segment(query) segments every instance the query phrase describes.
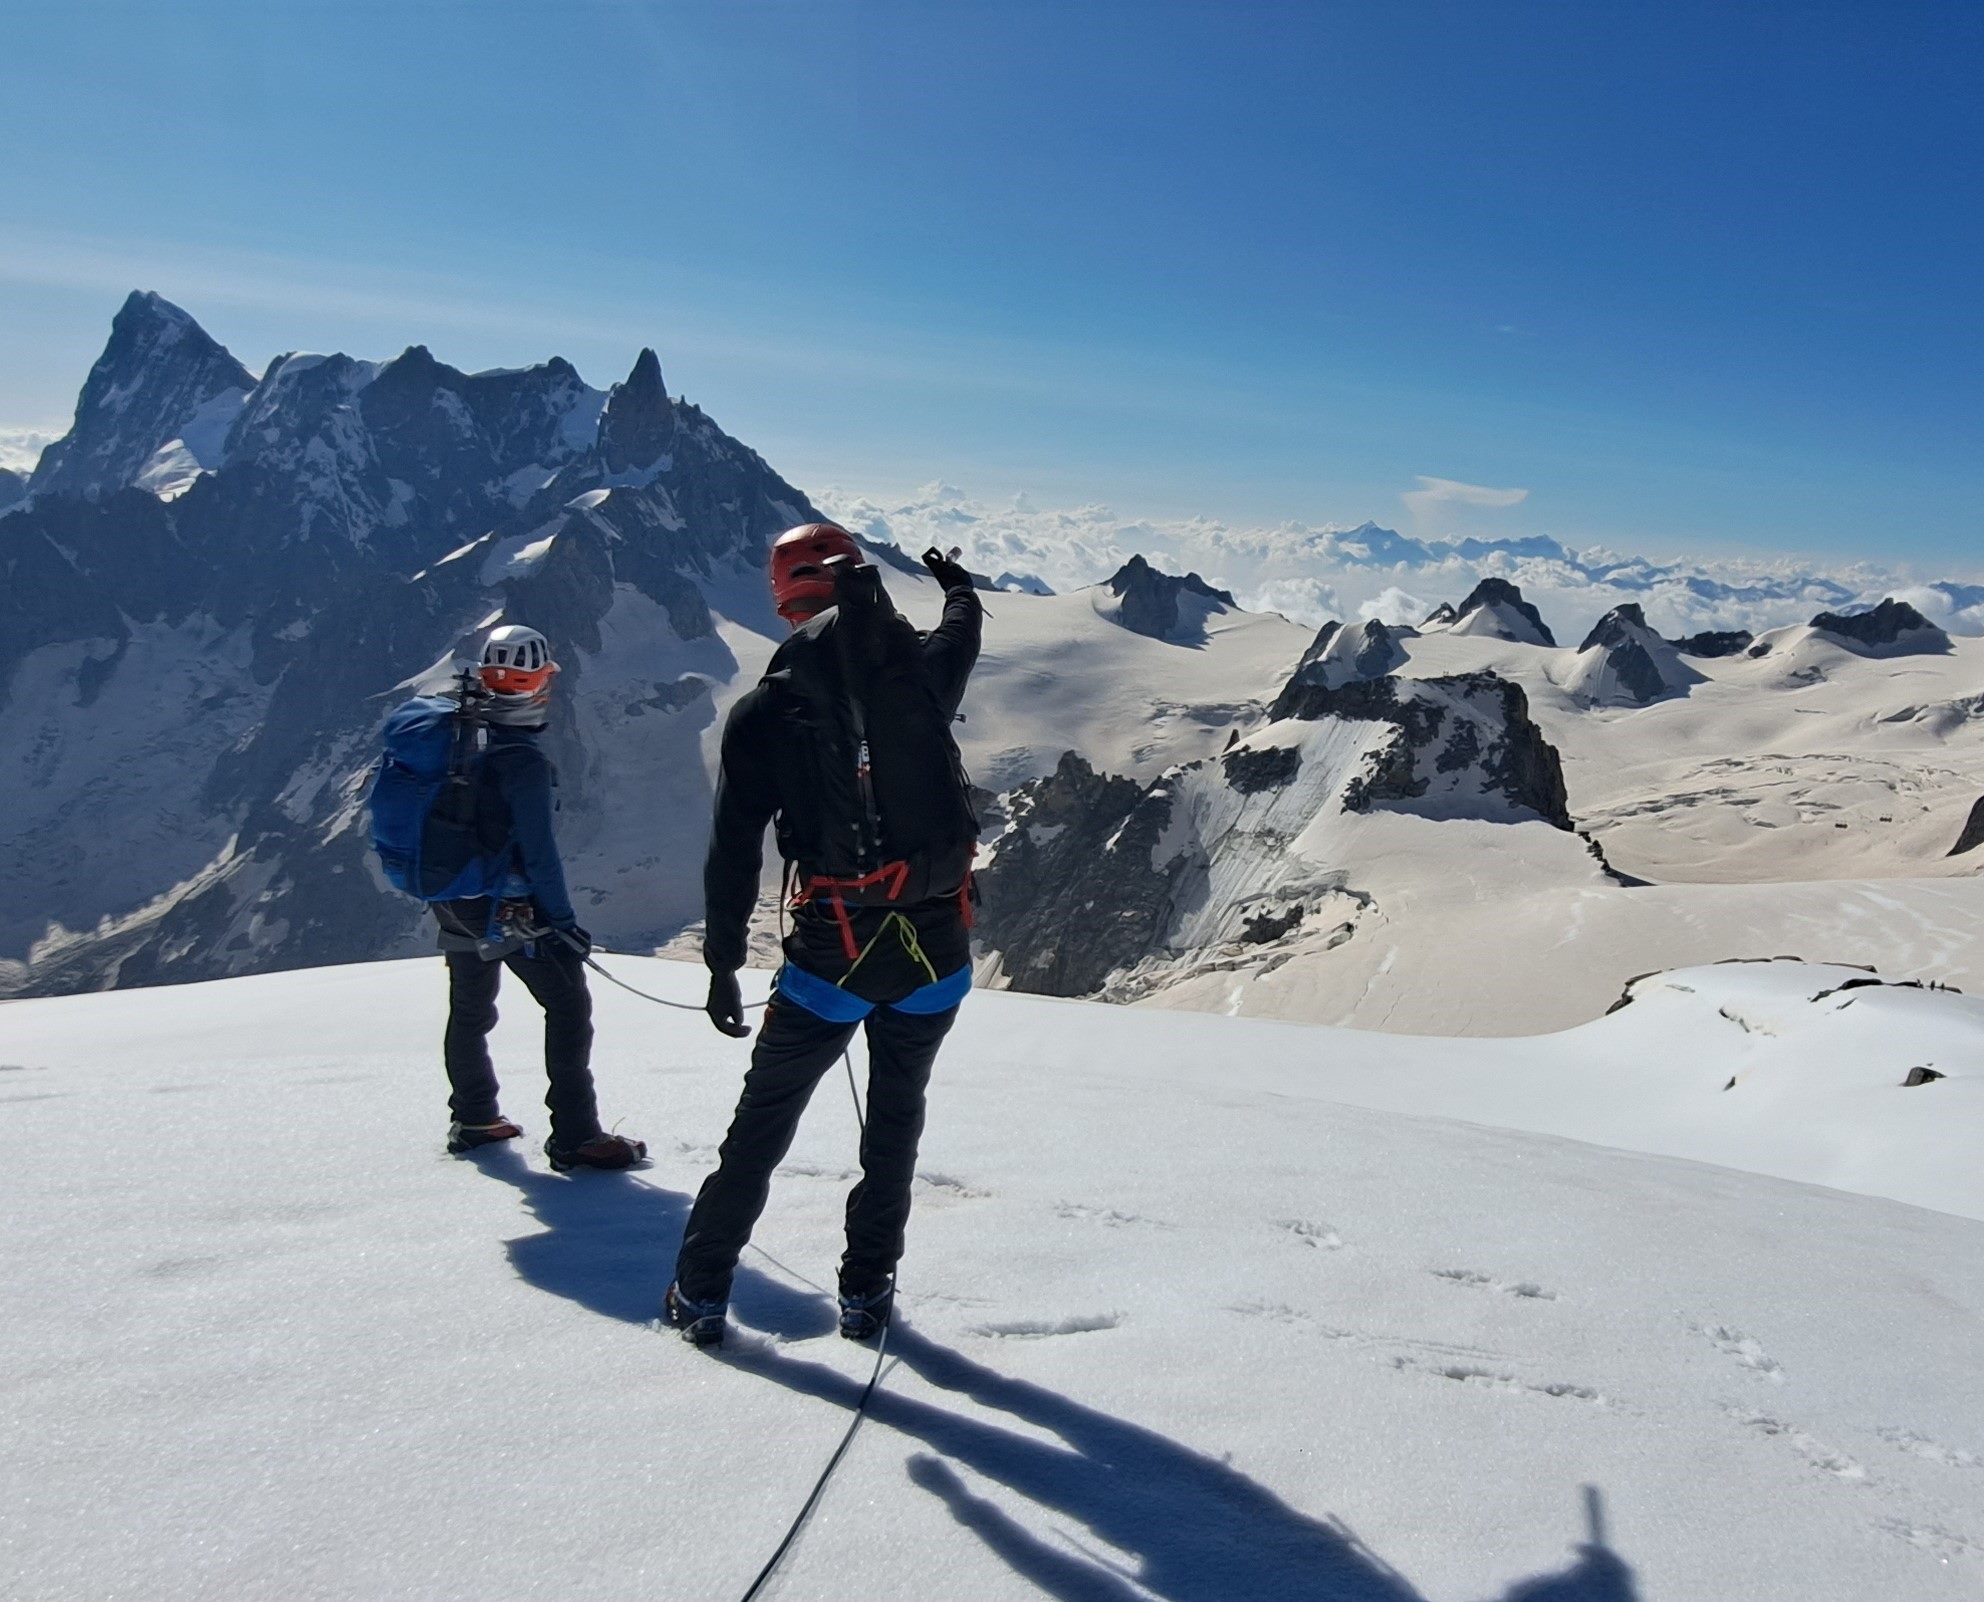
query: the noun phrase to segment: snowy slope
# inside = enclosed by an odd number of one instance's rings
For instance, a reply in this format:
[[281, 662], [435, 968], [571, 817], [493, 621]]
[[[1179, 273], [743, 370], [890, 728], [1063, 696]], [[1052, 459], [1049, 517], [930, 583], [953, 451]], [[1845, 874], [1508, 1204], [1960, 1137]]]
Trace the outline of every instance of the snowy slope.
[[[1655, 1062], [1675, 1065], [1660, 1140], [1691, 1118], [1692, 1079], [1742, 1065], [1754, 1035], [1700, 1032], [1724, 1001], [1759, 1023], [1837, 975], [1731, 970], [1671, 977], [1615, 1016], [1609, 1059], [1592, 1032], [1524, 1043], [1428, 1042], [993, 996], [974, 998], [938, 1072], [904, 1282], [907, 1316], [880, 1401], [776, 1589], [784, 1597], [1314, 1599], [1318, 1602], [1941, 1602], [1984, 1587], [1984, 1223], [1865, 1196], [1480, 1124], [1515, 1121], [1545, 1113], [1574, 1074], [1652, 1109]], [[687, 1204], [726, 1119], [744, 1052], [703, 1025], [602, 987], [600, 1072], [606, 1109], [656, 1146], [646, 1174], [555, 1178], [532, 1151], [457, 1162], [439, 1153], [441, 976], [432, 960], [8, 1005], [0, 1085], [17, 1136], [1, 1181], [8, 1209], [0, 1590], [44, 1602], [73, 1599], [734, 1598], [769, 1552], [841, 1431], [868, 1357], [834, 1339], [824, 1296], [855, 1137], [844, 1086], [824, 1083], [739, 1282], [733, 1347], [712, 1359], [647, 1329]], [[1848, 1056], [1778, 1106], [1823, 1131], [1876, 1123]], [[535, 1010], [518, 998], [496, 1036], [513, 1110], [538, 1130]], [[1976, 1130], [1974, 1068], [1884, 1095], [1905, 1120], [1916, 1097]], [[1917, 994], [1919, 1038], [1979, 1029], [1968, 1003]], [[686, 1000], [699, 993], [694, 970], [620, 958], [623, 975]], [[1896, 1149], [1857, 1174], [1869, 1186], [1948, 1161]], [[1351, 1087], [1416, 1104], [1413, 1114], [1349, 1105]], [[1768, 1159], [1765, 1120], [1716, 1093]]]

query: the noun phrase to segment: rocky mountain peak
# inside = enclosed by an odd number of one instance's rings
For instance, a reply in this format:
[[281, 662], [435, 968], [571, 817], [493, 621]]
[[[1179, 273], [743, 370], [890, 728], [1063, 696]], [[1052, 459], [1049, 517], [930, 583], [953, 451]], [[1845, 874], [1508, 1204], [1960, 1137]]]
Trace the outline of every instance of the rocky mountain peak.
[[1459, 613], [1452, 603], [1442, 602], [1437, 605], [1421, 624], [1422, 630], [1449, 626], [1458, 620]]
[[113, 319], [110, 336], [81, 391], [71, 431], [44, 451], [29, 482], [34, 495], [108, 494], [139, 481], [161, 450], [179, 440], [197, 460], [209, 446], [216, 450], [234, 411], [255, 382], [252, 374], [183, 310], [152, 292], [132, 292]]
[[1398, 633], [1378, 619], [1365, 619], [1345, 625], [1334, 621], [1325, 623], [1299, 663], [1295, 679], [1337, 686], [1347, 682], [1380, 678], [1404, 665], [1408, 657]]
[[1702, 676], [1681, 662], [1675, 648], [1650, 628], [1639, 603], [1623, 603], [1599, 618], [1579, 648], [1579, 656], [1566, 680], [1566, 689], [1588, 704], [1644, 705], [1668, 695], [1683, 692]]
[[1120, 601], [1115, 620], [1130, 631], [1170, 643], [1194, 643], [1204, 638], [1204, 622], [1209, 615], [1238, 605], [1231, 593], [1213, 587], [1194, 572], [1181, 577], [1160, 571], [1139, 554], [1133, 556], [1103, 586]]
[[1554, 637], [1535, 607], [1525, 600], [1516, 584], [1498, 577], [1489, 577], [1481, 580], [1460, 605], [1452, 626], [1453, 632], [1508, 640], [1513, 642], [1555, 647]]
[[1852, 614], [1821, 613], [1812, 618], [1811, 627], [1858, 646], [1895, 654], [1936, 652], [1951, 649], [1947, 635], [1910, 604], [1890, 596], [1870, 610]]
[[1646, 621], [1643, 609], [1639, 603], [1629, 602], [1612, 608], [1596, 622], [1580, 646], [1580, 651], [1608, 646], [1652, 632]]
[[602, 461], [609, 473], [644, 472], [654, 468], [667, 454], [674, 439], [676, 424], [675, 412], [664, 385], [658, 357], [652, 348], [643, 348], [627, 380], [611, 389], [601, 421], [599, 443]]

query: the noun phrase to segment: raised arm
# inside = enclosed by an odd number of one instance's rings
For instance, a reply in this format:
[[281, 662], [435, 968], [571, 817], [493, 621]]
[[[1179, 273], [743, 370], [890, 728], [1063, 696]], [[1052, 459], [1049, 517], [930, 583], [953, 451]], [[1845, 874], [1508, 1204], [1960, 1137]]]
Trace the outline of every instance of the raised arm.
[[941, 705], [947, 713], [956, 714], [980, 650], [984, 609], [966, 571], [934, 549], [924, 554], [923, 561], [945, 590], [943, 618], [923, 641], [924, 662]]

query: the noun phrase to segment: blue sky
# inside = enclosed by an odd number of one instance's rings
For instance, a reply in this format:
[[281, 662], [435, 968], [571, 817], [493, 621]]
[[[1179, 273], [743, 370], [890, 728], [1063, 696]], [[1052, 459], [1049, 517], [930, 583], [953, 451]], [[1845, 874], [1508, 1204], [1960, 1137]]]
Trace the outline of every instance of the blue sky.
[[[888, 494], [940, 477], [979, 495], [1255, 522], [1294, 518], [1547, 535], [1661, 553], [1781, 548], [1976, 570], [1984, 476], [1983, 10], [1943, 5], [1307, 5], [469, 4], [0, 4], [7, 91], [0, 99], [0, 426], [62, 421], [123, 290], [151, 287], [182, 303], [252, 366], [293, 347], [385, 355], [418, 341], [460, 366], [517, 365], [558, 351], [603, 385], [652, 342], [669, 379], [798, 482]], [[1419, 486], [1420, 476], [1509, 492], [1489, 503]]]

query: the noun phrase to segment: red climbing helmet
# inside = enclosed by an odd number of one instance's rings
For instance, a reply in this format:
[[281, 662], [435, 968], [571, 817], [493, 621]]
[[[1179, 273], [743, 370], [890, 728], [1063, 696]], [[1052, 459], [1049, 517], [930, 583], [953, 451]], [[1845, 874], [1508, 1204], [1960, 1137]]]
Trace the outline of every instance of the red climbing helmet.
[[836, 524], [822, 522], [798, 526], [780, 535], [771, 548], [769, 570], [775, 605], [780, 616], [796, 626], [832, 604], [835, 597], [835, 572], [827, 565], [832, 558], [848, 558], [857, 566], [865, 562], [860, 547], [852, 535]]

